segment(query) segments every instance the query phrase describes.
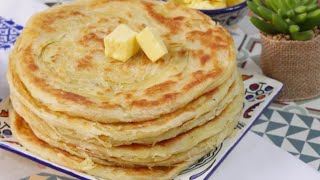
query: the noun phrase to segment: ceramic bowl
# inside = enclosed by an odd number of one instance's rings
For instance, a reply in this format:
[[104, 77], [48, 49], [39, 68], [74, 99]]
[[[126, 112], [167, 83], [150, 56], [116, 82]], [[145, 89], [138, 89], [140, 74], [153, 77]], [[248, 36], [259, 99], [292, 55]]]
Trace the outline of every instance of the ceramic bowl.
[[200, 11], [205, 14], [209, 16], [215, 21], [219, 22], [221, 25], [226, 26], [230, 26], [236, 24], [247, 15], [248, 11], [248, 7], [247, 6], [246, 1], [243, 2], [234, 6], [225, 8], [212, 10], [208, 10], [198, 9]]

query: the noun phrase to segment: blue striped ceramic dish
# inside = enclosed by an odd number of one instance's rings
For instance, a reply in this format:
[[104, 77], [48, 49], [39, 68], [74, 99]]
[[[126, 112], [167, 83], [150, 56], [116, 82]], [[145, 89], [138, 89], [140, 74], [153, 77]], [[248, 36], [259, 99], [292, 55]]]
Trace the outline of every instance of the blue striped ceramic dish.
[[[246, 1], [234, 6], [221, 9], [210, 10], [206, 10], [198, 9], [200, 11], [205, 14], [209, 16], [214, 20], [220, 23], [221, 25], [226, 26], [230, 26], [236, 24], [248, 13], [248, 9], [246, 3]], [[165, 1], [167, 0], [162, 0]]]

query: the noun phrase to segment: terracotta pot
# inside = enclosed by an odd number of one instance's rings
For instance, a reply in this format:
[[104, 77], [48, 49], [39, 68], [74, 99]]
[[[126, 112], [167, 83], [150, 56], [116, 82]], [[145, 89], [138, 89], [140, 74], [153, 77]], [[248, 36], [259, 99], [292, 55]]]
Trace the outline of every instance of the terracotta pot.
[[296, 101], [310, 99], [316, 97], [320, 95], [320, 36], [308, 41], [284, 41], [274, 40], [265, 36], [261, 33], [262, 49], [261, 58], [260, 60], [262, 69], [265, 75], [280, 81], [284, 83], [284, 88], [278, 99], [280, 101]]

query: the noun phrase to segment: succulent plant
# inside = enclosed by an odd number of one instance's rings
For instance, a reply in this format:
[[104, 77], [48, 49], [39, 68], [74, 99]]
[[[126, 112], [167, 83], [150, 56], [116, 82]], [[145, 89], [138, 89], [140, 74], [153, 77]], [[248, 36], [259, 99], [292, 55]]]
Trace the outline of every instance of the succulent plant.
[[257, 15], [250, 17], [251, 22], [261, 31], [271, 35], [278, 34], [284, 34], [289, 35], [292, 40], [304, 41], [312, 39], [315, 35], [313, 29], [318, 26], [320, 26], [320, 9], [317, 0], [257, 0], [252, 1], [248, 0], [247, 3], [249, 9]]

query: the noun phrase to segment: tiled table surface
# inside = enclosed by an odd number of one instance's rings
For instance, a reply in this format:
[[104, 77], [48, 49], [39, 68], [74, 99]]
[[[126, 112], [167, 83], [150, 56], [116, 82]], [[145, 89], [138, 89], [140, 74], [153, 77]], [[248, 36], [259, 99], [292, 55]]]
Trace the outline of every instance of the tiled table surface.
[[[320, 171], [320, 98], [316, 98], [311, 100], [298, 102], [287, 102], [283, 103], [275, 102], [266, 110], [263, 113], [259, 119], [255, 123], [251, 130], [255, 133], [267, 139], [298, 158], [312, 166], [316, 170]], [[261, 52], [261, 46], [258, 33], [248, 30], [251, 28], [248, 19], [245, 19], [240, 26], [241, 32], [238, 29], [238, 34], [234, 34], [234, 36], [238, 45], [238, 61], [240, 62], [240, 66], [250, 66], [250, 69], [255, 69], [256, 71], [261, 73], [259, 66], [259, 55]], [[241, 34], [246, 31], [247, 35]], [[237, 39], [243, 39], [241, 41]]]
[[[295, 103], [294, 102], [280, 103], [275, 102], [266, 110], [263, 113], [252, 128], [251, 131], [272, 142], [276, 145], [287, 151], [320, 172], [320, 98]], [[238, 55], [239, 66], [245, 67], [255, 71], [261, 73], [259, 66], [259, 55], [261, 51], [261, 46], [258, 33], [251, 25], [248, 19], [244, 19], [237, 27], [233, 27], [230, 29], [235, 40], [239, 52]], [[30, 164], [30, 167], [23, 167], [26, 169], [31, 168], [31, 170], [35, 169], [35, 175], [41, 169], [41, 173], [30, 177], [26, 177], [25, 179], [29, 179], [45, 177], [52, 177], [49, 179], [68, 179], [62, 174], [43, 166], [22, 158], [18, 158], [17, 162], [21, 161], [25, 164]], [[5, 162], [6, 158], [14, 155], [6, 152], [0, 151], [0, 161]], [[40, 1], [50, 3], [55, 2], [55, 0], [37, 0]], [[4, 125], [0, 123], [0, 131]], [[6, 112], [0, 112], [0, 116], [4, 114]], [[5, 97], [0, 97], [0, 100]]]

